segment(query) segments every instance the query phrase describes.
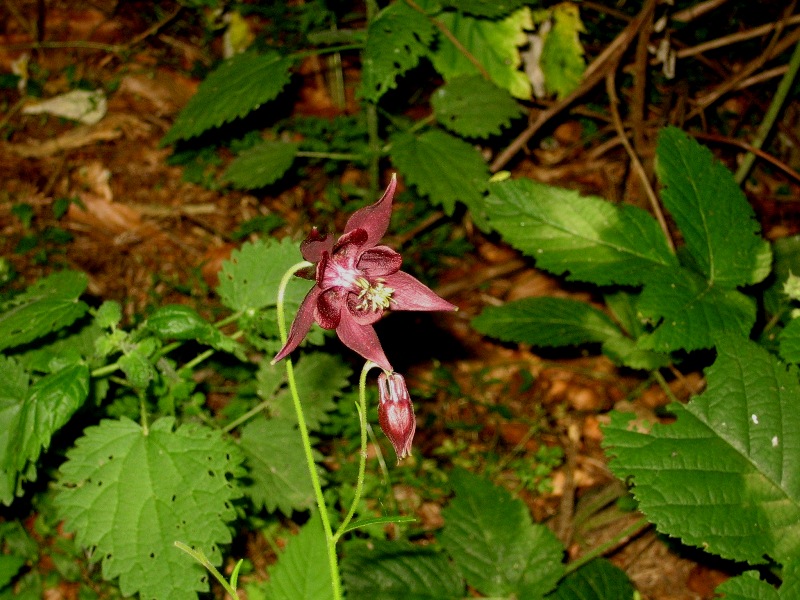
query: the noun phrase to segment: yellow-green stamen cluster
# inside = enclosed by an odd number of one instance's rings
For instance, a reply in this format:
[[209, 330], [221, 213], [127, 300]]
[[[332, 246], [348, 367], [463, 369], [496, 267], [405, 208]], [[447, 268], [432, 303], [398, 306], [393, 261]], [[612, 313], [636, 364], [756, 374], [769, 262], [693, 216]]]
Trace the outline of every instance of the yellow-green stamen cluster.
[[394, 292], [393, 288], [387, 287], [382, 279], [376, 279], [374, 283], [370, 283], [365, 277], [359, 277], [354, 281], [360, 290], [357, 297], [359, 301], [356, 307], [357, 310], [369, 310], [373, 312], [389, 308], [393, 300], [392, 296]]

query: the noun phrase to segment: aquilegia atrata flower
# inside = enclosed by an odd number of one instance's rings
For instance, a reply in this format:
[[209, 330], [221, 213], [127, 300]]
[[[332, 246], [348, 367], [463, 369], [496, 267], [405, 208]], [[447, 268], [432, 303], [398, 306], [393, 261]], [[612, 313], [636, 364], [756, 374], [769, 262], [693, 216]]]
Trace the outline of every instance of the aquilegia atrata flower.
[[378, 376], [379, 394], [379, 402], [378, 411], [380, 427], [394, 447], [399, 461], [411, 454], [411, 448], [416, 426], [416, 421], [409, 393], [403, 376], [398, 373], [389, 373], [383, 372]]
[[381, 318], [387, 309], [421, 311], [456, 310], [455, 306], [441, 298], [412, 276], [399, 270], [402, 262], [402, 256], [390, 248], [377, 244], [388, 229], [397, 182], [394, 175], [387, 189], [379, 201], [355, 212], [347, 222], [343, 235], [334, 243], [332, 235], [321, 235], [315, 227], [301, 246], [301, 252], [305, 260], [316, 264], [315, 283], [304, 299], [293, 322], [285, 345], [274, 358], [273, 363], [283, 359], [299, 345], [315, 321], [324, 329], [335, 329], [340, 340], [347, 346], [386, 371], [393, 371], [372, 325]]

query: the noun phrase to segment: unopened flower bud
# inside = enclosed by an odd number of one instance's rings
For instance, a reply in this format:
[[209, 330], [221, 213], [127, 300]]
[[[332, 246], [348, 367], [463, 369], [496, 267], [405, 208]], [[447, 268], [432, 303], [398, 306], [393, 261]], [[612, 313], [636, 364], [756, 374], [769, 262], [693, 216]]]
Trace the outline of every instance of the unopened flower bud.
[[397, 373], [384, 371], [378, 376], [379, 393], [380, 397], [378, 411], [380, 427], [393, 445], [399, 461], [410, 455], [416, 424], [414, 412], [409, 393], [403, 376]]

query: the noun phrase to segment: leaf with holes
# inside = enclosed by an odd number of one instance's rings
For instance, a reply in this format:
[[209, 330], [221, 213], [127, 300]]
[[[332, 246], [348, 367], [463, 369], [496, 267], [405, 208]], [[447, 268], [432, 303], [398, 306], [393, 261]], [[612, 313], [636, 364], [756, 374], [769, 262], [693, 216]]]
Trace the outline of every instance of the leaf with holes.
[[59, 518], [64, 520], [66, 529], [75, 533], [75, 541], [80, 546], [94, 548], [93, 560], [101, 562], [104, 579], [118, 578], [123, 595], [139, 594], [143, 598], [162, 600], [196, 600], [198, 591], [208, 590], [208, 575], [202, 567], [173, 545], [176, 540], [203, 551], [213, 564], [220, 565], [221, 557], [218, 545], [231, 542], [231, 534], [227, 524], [237, 516], [231, 502], [241, 494], [228, 478], [239, 474], [240, 452], [220, 432], [197, 425], [183, 425], [173, 431], [174, 418], [161, 418], [145, 430], [131, 420], [103, 421], [99, 425], [87, 428], [61, 467], [55, 504]]
[[457, 77], [437, 89], [432, 95], [431, 102], [437, 122], [460, 136], [484, 138], [498, 134], [514, 120], [522, 115], [522, 108], [507, 91], [486, 80], [482, 77], [477, 75]]

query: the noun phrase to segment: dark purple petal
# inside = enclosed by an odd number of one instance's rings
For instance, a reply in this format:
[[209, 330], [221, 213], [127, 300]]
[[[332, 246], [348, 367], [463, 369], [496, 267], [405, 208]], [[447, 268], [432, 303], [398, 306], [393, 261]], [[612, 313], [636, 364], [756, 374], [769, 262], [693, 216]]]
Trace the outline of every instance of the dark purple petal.
[[449, 311], [458, 310], [456, 306], [441, 298], [426, 286], [410, 275], [401, 271], [385, 276], [385, 285], [394, 290], [391, 306], [393, 310], [428, 311]]
[[358, 324], [354, 318], [348, 310], [343, 310], [341, 314], [339, 325], [335, 330], [343, 343], [366, 359], [375, 363], [384, 370], [392, 371], [392, 368], [386, 357], [379, 340], [372, 326]]
[[339, 288], [332, 288], [323, 292], [319, 296], [316, 306], [315, 319], [320, 326], [325, 329], [334, 329], [339, 325], [343, 306], [347, 292]]
[[350, 264], [354, 265], [360, 254], [364, 245], [367, 240], [367, 232], [363, 229], [355, 229], [342, 235], [337, 241], [333, 248], [333, 255], [342, 263], [350, 262]]
[[392, 443], [399, 461], [411, 454], [412, 443], [416, 428], [416, 421], [410, 396], [403, 376], [397, 373], [383, 373], [378, 376], [379, 392], [379, 402], [378, 411], [380, 427]]
[[333, 234], [324, 235], [320, 233], [316, 227], [313, 227], [308, 237], [301, 243], [300, 250], [304, 259], [310, 262], [315, 263], [319, 262], [324, 252], [331, 253], [333, 248]]
[[382, 277], [397, 272], [400, 268], [402, 264], [402, 256], [392, 249], [386, 246], [377, 246], [363, 252], [360, 257], [356, 266], [366, 275], [370, 277]]
[[290, 328], [286, 343], [272, 361], [273, 364], [283, 359], [295, 349], [301, 342], [307, 334], [311, 326], [315, 319], [315, 311], [321, 291], [318, 287], [314, 286], [307, 294], [300, 306]]
[[393, 175], [390, 183], [382, 197], [376, 203], [358, 210], [349, 219], [344, 230], [346, 234], [357, 229], [364, 229], [368, 236], [364, 246], [370, 248], [376, 245], [385, 234], [389, 226], [391, 216], [392, 204], [397, 184], [396, 175]]
[[371, 325], [378, 321], [383, 316], [384, 310], [381, 308], [375, 311], [367, 309], [361, 309], [357, 308], [361, 301], [358, 296], [358, 294], [350, 293], [347, 299], [347, 305], [350, 312], [356, 323], [360, 325]]

